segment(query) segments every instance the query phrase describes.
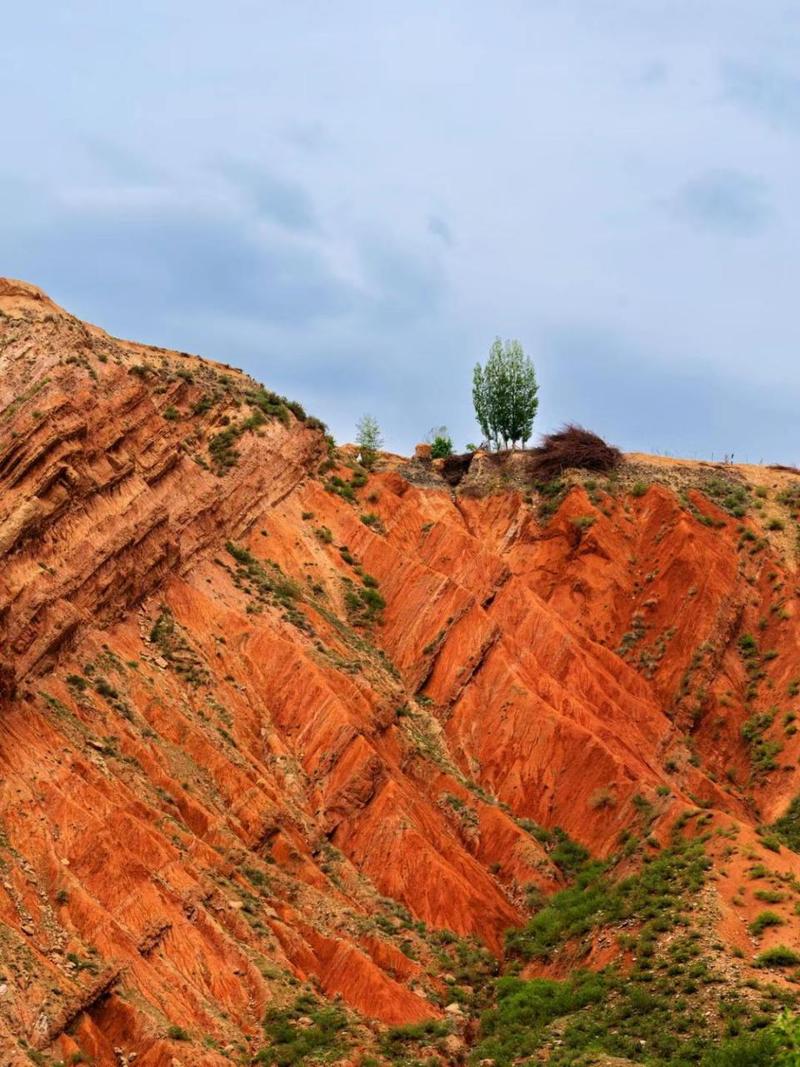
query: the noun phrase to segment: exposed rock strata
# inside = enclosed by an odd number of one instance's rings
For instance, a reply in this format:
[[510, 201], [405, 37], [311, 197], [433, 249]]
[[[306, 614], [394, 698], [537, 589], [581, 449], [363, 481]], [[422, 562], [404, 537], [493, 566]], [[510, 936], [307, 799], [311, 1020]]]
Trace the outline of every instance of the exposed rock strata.
[[[388, 931], [404, 908], [431, 927], [472, 935], [499, 952], [504, 929], [523, 920], [524, 887], [555, 888], [561, 876], [520, 819], [560, 827], [601, 855], [614, 848], [622, 831], [641, 828], [641, 797], [655, 810], [652, 834], [690, 804], [725, 814], [756, 847], [754, 824], [775, 818], [800, 789], [798, 739], [775, 719], [766, 732], [782, 744], [778, 770], [756, 777], [740, 728], [753, 710], [743, 699], [748, 681], [736, 640], [750, 630], [771, 651], [758, 701], [784, 705], [799, 662], [796, 576], [782, 535], [776, 532], [753, 554], [741, 528], [766, 536], [751, 517], [738, 523], [708, 499], [657, 474], [644, 495], [606, 494], [576, 484], [546, 524], [522, 491], [459, 493], [431, 472], [415, 484], [390, 462], [350, 493], [330, 492], [323, 432], [285, 408], [236, 433], [226, 454], [218, 436], [252, 418], [254, 382], [222, 365], [114, 339], [66, 314], [31, 286], [0, 280], [0, 932], [4, 993], [0, 998], [0, 1036], [14, 1057], [20, 1041], [67, 1056], [81, 1048], [103, 1067], [134, 1051], [139, 1067], [183, 1063], [219, 1065], [258, 1045], [263, 1012], [304, 981], [384, 1024], [438, 1016], [443, 991], [424, 940], [409, 922], [402, 927], [414, 961]], [[716, 883], [731, 945], [745, 941], [746, 910], [733, 920], [728, 904], [743, 874], [734, 861]], [[353, 595], [367, 574], [386, 602], [380, 621], [354, 617]], [[764, 484], [793, 485], [793, 473], [763, 470]], [[770, 865], [797, 874], [798, 858], [784, 850]], [[199, 1038], [189, 1046], [170, 1037], [170, 1025]]]

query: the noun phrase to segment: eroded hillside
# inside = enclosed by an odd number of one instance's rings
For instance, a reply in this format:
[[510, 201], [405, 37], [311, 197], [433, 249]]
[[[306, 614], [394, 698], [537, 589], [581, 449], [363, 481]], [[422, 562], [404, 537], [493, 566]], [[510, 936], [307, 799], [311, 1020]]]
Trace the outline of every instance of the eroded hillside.
[[[800, 856], [790, 849], [792, 821], [769, 831], [800, 792], [800, 667], [796, 538], [800, 477], [790, 471], [681, 463], [631, 456], [611, 477], [575, 472], [543, 487], [528, 484], [524, 456], [475, 459], [453, 486], [428, 464], [385, 456], [370, 473], [330, 445], [320, 424], [237, 371], [187, 355], [119, 341], [63, 312], [32, 286], [0, 280], [0, 1043], [8, 1064], [68, 1062], [80, 1054], [101, 1067], [273, 1062], [279, 1024], [320, 1039], [322, 1052], [390, 1061], [418, 1054], [456, 1063], [481, 1043], [475, 1013], [489, 1004], [508, 929], [518, 972], [563, 977], [582, 965], [632, 967], [641, 953], [630, 939], [649, 917], [624, 906], [598, 911], [585, 929], [564, 929], [544, 946], [529, 920], [589, 862], [571, 842], [614, 864], [614, 879], [675, 848], [701, 847], [708, 870], [676, 888], [725, 989], [763, 1013], [790, 999], [795, 960], [756, 969], [753, 958], [776, 945], [799, 948]], [[701, 1003], [702, 1026], [722, 1035], [730, 1028], [716, 1000]], [[385, 1028], [420, 1023], [407, 1039]], [[347, 1035], [325, 1046], [325, 1028]], [[767, 901], [776, 921], [758, 922]]]

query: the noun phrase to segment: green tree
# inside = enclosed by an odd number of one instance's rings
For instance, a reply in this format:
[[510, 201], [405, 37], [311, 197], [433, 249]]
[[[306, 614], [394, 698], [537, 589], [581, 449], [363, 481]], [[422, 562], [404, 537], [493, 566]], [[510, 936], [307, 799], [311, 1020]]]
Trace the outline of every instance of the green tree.
[[383, 438], [377, 420], [369, 414], [365, 414], [358, 422], [356, 428], [356, 440], [360, 450], [362, 464], [369, 469], [374, 464], [378, 452], [383, 444]]
[[538, 390], [533, 363], [525, 354], [519, 340], [503, 341], [498, 337], [493, 343], [485, 366], [476, 363], [473, 375], [473, 399], [476, 417], [486, 440], [495, 448], [513, 448], [520, 442], [523, 447], [531, 435], [533, 423], [538, 407]]
[[446, 426], [432, 428], [428, 436], [428, 440], [431, 445], [431, 454], [432, 458], [445, 458], [453, 454], [453, 442]]

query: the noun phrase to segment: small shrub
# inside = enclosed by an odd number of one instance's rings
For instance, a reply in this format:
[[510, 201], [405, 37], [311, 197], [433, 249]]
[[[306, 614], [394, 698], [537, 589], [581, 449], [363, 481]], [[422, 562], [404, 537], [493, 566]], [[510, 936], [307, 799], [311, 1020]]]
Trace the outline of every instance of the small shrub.
[[743, 658], [750, 658], [758, 654], [758, 647], [756, 639], [749, 632], [741, 635], [737, 643], [740, 653]]
[[365, 587], [361, 592], [361, 598], [371, 612], [377, 612], [382, 610], [385, 606], [385, 600], [377, 590], [373, 587]]
[[[269, 1043], [267, 1048], [258, 1053], [253, 1062], [283, 1067], [342, 1058], [345, 1048], [344, 1042], [349, 1026], [347, 1015], [337, 1006], [323, 1006], [312, 996], [306, 994], [299, 997], [292, 1007], [268, 1010], [264, 1020], [264, 1033]], [[311, 1020], [311, 1025], [300, 1023], [300, 1019]]]
[[784, 845], [796, 852], [800, 852], [800, 794], [793, 798], [784, 814], [772, 824], [771, 829]]
[[786, 897], [784, 893], [778, 891], [765, 889], [760, 889], [754, 892], [754, 898], [765, 903], [776, 904], [785, 901]]
[[108, 699], [117, 699], [119, 695], [116, 689], [105, 679], [101, 677], [96, 680], [94, 688], [98, 694]]
[[590, 796], [588, 800], [588, 805], [591, 810], [599, 810], [607, 808], [613, 808], [616, 804], [616, 800], [614, 796], [608, 788], [601, 788], [595, 790]]
[[419, 1023], [393, 1027], [387, 1032], [383, 1040], [384, 1048], [388, 1055], [396, 1054], [402, 1047], [410, 1044], [424, 1042], [428, 1044], [435, 1038], [447, 1036], [450, 1031], [450, 1026], [446, 1023], [436, 1020], [427, 1020]]
[[766, 928], [784, 925], [784, 919], [779, 915], [772, 911], [767, 910], [762, 912], [750, 923], [748, 928], [751, 934], [756, 937], [761, 935]]
[[571, 518], [572, 525], [582, 532], [592, 527], [596, 521], [596, 516], [590, 515], [582, 515]]
[[444, 459], [452, 455], [453, 451], [453, 444], [452, 439], [446, 427], [443, 426], [431, 431], [431, 457]]
[[701, 1062], [701, 1067], [776, 1067], [777, 1062], [778, 1041], [772, 1033], [764, 1032], [739, 1036], [725, 1041], [717, 1047], [709, 1050], [704, 1056]]
[[779, 945], [766, 950], [758, 955], [754, 961], [755, 966], [766, 968], [782, 968], [795, 967], [800, 965], [800, 954], [785, 946]]

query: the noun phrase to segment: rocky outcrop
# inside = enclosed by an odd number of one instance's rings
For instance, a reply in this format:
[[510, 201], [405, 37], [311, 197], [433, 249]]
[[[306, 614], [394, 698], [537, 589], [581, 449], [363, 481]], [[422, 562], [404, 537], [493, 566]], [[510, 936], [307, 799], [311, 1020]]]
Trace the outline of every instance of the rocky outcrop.
[[[336, 460], [317, 421], [233, 369], [190, 356], [117, 340], [63, 312], [32, 286], [0, 283], [0, 733], [0, 1035], [65, 1059], [81, 1049], [101, 1065], [224, 1064], [260, 1048], [263, 1011], [309, 989], [341, 1000], [376, 1026], [438, 1018], [447, 1000], [438, 930], [502, 951], [503, 931], [524, 920], [526, 889], [564, 884], [538, 826], [562, 828], [601, 856], [614, 849], [622, 833], [657, 836], [688, 806], [703, 805], [757, 851], [756, 823], [774, 819], [798, 791], [799, 742], [787, 721], [799, 653], [789, 471], [715, 471], [636, 459], [613, 481], [574, 477], [540, 495], [524, 484], [525, 459], [474, 461], [457, 489], [422, 461], [382, 460], [368, 477], [343, 453]], [[741, 482], [755, 507], [736, 519], [711, 479]], [[742, 734], [743, 724], [775, 703], [757, 738], [771, 743], [772, 767]], [[726, 862], [715, 885], [721, 901], [731, 900], [742, 878], [741, 864]], [[757, 634], [759, 678], [742, 656], [741, 638]], [[796, 857], [785, 850], [771, 862], [793, 875]], [[732, 920], [723, 906], [730, 943], [747, 934]]]

